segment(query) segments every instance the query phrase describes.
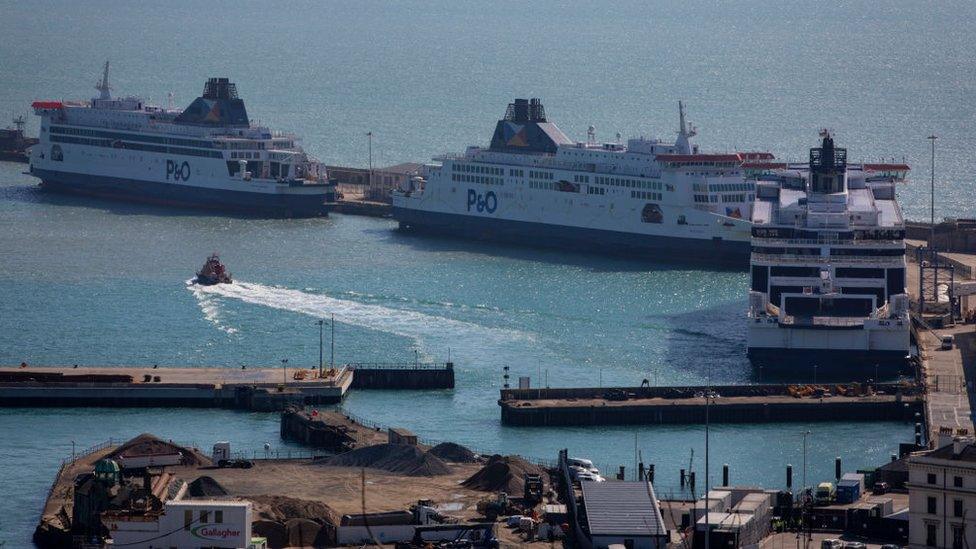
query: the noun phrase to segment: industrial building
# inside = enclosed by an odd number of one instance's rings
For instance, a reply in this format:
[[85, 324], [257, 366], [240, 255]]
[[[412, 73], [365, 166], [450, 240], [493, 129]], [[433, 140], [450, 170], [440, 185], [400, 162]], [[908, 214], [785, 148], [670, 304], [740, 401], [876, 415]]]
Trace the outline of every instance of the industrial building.
[[608, 482], [582, 482], [582, 513], [585, 517], [585, 528], [591, 537], [593, 549], [605, 549], [612, 544], [619, 544], [629, 549], [664, 549], [667, 545], [669, 537], [652, 484], [645, 481], [612, 481]]

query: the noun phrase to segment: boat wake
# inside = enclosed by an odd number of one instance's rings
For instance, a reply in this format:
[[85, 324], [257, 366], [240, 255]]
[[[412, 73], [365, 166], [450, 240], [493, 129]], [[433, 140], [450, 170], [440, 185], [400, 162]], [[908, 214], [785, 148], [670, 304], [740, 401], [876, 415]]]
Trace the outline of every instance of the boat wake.
[[205, 319], [211, 323], [218, 329], [228, 334], [236, 334], [238, 329], [224, 325], [220, 318], [217, 300], [211, 295], [202, 290], [207, 287], [196, 284], [196, 278], [186, 281], [187, 286], [196, 298], [199, 306], [204, 315]]
[[191, 285], [191, 289], [197, 297], [207, 318], [220, 328], [214, 298], [235, 299], [246, 303], [303, 314], [317, 318], [327, 318], [334, 313], [337, 322], [393, 334], [420, 342], [443, 344], [468, 338], [490, 344], [505, 345], [515, 340], [530, 341], [534, 339], [530, 334], [516, 330], [496, 328], [405, 309], [390, 308], [385, 306], [335, 298], [323, 294], [246, 282], [207, 286]]

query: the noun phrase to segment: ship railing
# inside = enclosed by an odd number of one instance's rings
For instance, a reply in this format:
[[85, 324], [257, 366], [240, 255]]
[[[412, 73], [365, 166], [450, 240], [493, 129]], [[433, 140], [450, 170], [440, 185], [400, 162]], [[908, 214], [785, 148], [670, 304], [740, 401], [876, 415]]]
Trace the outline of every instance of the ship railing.
[[833, 265], [850, 263], [857, 264], [866, 264], [882, 266], [904, 262], [903, 256], [867, 256], [863, 257], [855, 256], [834, 256], [824, 257], [817, 255], [779, 254], [767, 254], [752, 252], [752, 262], [779, 263], [783, 263], [828, 264]]
[[879, 245], [899, 245], [903, 244], [903, 240], [881, 240], [821, 239], [793, 239], [773, 238], [755, 237], [754, 240], [760, 241], [764, 244], [789, 244], [812, 245], [862, 245], [875, 247]]

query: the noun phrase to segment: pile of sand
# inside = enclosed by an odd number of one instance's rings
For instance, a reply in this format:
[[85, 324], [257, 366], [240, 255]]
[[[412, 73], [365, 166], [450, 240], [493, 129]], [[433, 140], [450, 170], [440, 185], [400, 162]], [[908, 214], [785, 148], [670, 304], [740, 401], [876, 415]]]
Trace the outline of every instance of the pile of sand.
[[318, 462], [329, 466], [374, 468], [406, 476], [436, 476], [449, 474], [450, 470], [446, 463], [435, 455], [426, 452], [417, 446], [405, 444], [380, 444], [350, 451]]
[[164, 441], [153, 435], [144, 433], [120, 445], [115, 451], [105, 457], [109, 459], [116, 459], [127, 457], [153, 455], [170, 455], [176, 453], [183, 454], [183, 465], [193, 465], [197, 466], [210, 464], [209, 459], [200, 454], [196, 450], [184, 447], [171, 442]]
[[335, 526], [339, 523], [340, 517], [331, 507], [321, 502], [276, 495], [257, 495], [246, 498], [253, 502], [255, 520], [262, 520], [278, 522], [283, 524], [292, 519], [307, 519], [323, 525]]
[[472, 463], [478, 461], [478, 456], [473, 452], [464, 446], [450, 442], [446, 442], [436, 445], [427, 452], [446, 461], [457, 463]]
[[197, 478], [188, 485], [187, 494], [191, 497], [196, 497], [200, 498], [209, 497], [216, 497], [228, 495], [228, 491], [213, 478], [205, 475]]
[[493, 492], [503, 492], [515, 496], [521, 496], [524, 490], [524, 479], [527, 474], [540, 474], [545, 480], [544, 470], [540, 467], [529, 462], [518, 456], [510, 456], [492, 455], [484, 467], [462, 483], [463, 486], [477, 490]]

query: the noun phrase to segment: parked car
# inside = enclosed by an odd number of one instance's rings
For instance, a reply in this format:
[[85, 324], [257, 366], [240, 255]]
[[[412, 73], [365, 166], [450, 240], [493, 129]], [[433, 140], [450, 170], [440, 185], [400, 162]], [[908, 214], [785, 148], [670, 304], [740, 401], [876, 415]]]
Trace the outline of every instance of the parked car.
[[861, 542], [853, 541], [851, 542], [847, 542], [843, 544], [843, 549], [867, 549], [867, 546]]
[[952, 350], [954, 346], [954, 335], [945, 335], [941, 337], [941, 350]]
[[842, 549], [843, 543], [838, 539], [833, 538], [830, 538], [822, 540], [821, 545], [821, 549]]
[[218, 468], [236, 468], [249, 469], [253, 467], [253, 463], [249, 460], [243, 459], [223, 459], [218, 461]]
[[873, 487], [873, 493], [876, 495], [880, 495], [888, 493], [890, 490], [890, 485], [886, 482], [876, 482]]

